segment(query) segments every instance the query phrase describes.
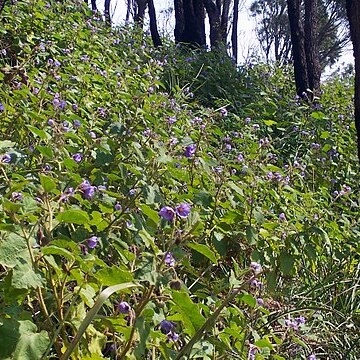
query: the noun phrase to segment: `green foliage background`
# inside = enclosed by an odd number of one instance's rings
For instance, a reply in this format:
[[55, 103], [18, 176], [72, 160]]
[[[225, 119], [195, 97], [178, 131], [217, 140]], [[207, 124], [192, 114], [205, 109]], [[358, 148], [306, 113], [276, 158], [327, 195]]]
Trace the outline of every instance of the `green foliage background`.
[[[314, 105], [295, 99], [291, 71], [286, 67], [252, 64], [236, 68], [223, 53], [187, 51], [169, 44], [160, 49], [153, 49], [148, 38], [130, 27], [110, 29], [80, 2], [60, 2], [25, 1], [6, 7], [1, 16], [0, 101], [4, 108], [0, 113], [1, 193], [0, 238], [0, 359], [72, 358], [77, 359], [171, 359], [190, 358], [213, 359], [303, 359], [314, 353], [320, 358], [359, 358], [359, 196], [352, 100], [352, 76], [340, 74], [324, 83], [322, 98]], [[190, 216], [169, 222], [158, 214], [163, 206], [175, 207], [185, 202], [191, 205]], [[161, 331], [161, 322], [172, 320], [179, 338], [175, 341]], [[121, 315], [118, 305], [123, 300], [131, 306], [129, 313]], [[195, 156], [184, 156], [188, 145], [196, 145]], [[263, 269], [259, 274], [250, 267], [251, 262], [261, 263]], [[94, 235], [99, 240], [93, 250], [87, 240]], [[300, 315], [306, 318], [305, 324], [293, 327]], [[171, 252], [176, 263], [170, 266], [165, 257]], [[85, 185], [94, 187], [90, 196]]]

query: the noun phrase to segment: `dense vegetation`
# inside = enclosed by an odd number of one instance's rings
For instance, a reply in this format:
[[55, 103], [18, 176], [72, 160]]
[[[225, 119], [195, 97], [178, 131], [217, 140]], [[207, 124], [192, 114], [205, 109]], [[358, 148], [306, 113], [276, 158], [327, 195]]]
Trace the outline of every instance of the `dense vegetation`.
[[129, 28], [109, 29], [98, 16], [72, 1], [52, 4], [30, 0], [6, 8], [1, 16], [4, 26], [0, 34], [0, 130], [1, 134], [0, 299], [0, 359], [244, 359], [358, 359], [360, 355], [359, 205], [357, 164], [352, 99], [352, 76], [338, 73], [322, 85], [323, 96], [313, 104], [295, 97], [289, 68], [251, 63], [238, 69], [220, 52], [206, 53], [167, 45], [153, 50], [147, 37]]

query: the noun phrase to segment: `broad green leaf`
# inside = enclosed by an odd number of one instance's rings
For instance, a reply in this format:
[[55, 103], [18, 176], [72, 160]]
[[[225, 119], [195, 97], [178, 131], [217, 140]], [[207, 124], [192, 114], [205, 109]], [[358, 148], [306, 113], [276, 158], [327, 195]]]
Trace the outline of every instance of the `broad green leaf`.
[[149, 206], [145, 204], [141, 204], [140, 207], [143, 213], [148, 217], [156, 224], [158, 224], [160, 220], [160, 218], [157, 211], [154, 210]]
[[37, 332], [37, 327], [35, 324], [28, 320], [17, 321], [13, 319], [0, 319], [0, 359], [7, 359], [36, 360], [41, 359], [49, 344], [50, 338], [46, 331]]
[[107, 286], [115, 285], [120, 283], [129, 282], [133, 281], [133, 276], [129, 271], [123, 270], [115, 266], [110, 266], [112, 267], [107, 267], [103, 268], [97, 272], [96, 271], [95, 277], [102, 285]]
[[56, 184], [54, 180], [48, 176], [47, 175], [39, 174], [40, 182], [40, 183], [45, 191], [46, 192], [50, 192], [54, 189], [56, 188]]
[[33, 134], [34, 135], [39, 137], [43, 140], [46, 140], [51, 138], [51, 136], [43, 130], [30, 125], [27, 125], [27, 127]]
[[260, 348], [268, 348], [272, 350], [274, 349], [272, 348], [274, 348], [272, 343], [271, 343], [267, 337], [260, 339], [256, 341], [254, 345], [255, 345]]
[[250, 294], [243, 294], [241, 297], [241, 301], [243, 301], [243, 302], [251, 307], [255, 307], [256, 305], [256, 301], [255, 297]]
[[290, 254], [286, 251], [282, 251], [279, 257], [278, 262], [279, 260], [280, 269], [282, 272], [282, 273], [286, 275], [290, 274], [293, 268], [295, 261], [295, 260], [294, 256]]
[[198, 329], [203, 325], [206, 320], [201, 313], [198, 305], [194, 303], [187, 292], [183, 291], [172, 291], [172, 298], [177, 307], [178, 311], [182, 316], [185, 325], [188, 332], [190, 336], [193, 336]]
[[58, 214], [57, 219], [60, 223], [61, 222], [76, 224], [88, 224], [90, 220], [88, 215], [85, 211], [77, 209], [68, 209], [70, 210], [65, 210], [65, 211]]
[[206, 245], [202, 244], [192, 243], [188, 243], [187, 246], [203, 255], [209, 259], [215, 264], [217, 265], [218, 263], [218, 255]]

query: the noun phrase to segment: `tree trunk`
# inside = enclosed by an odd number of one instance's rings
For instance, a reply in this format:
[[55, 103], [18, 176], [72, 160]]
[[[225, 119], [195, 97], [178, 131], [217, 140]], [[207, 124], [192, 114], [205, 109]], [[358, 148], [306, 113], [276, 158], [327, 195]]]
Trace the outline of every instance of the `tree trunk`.
[[112, 0], [105, 0], [104, 3], [104, 14], [105, 20], [108, 25], [111, 25], [110, 8], [110, 1]]
[[210, 44], [212, 49], [219, 47], [219, 45], [222, 41], [221, 28], [221, 8], [219, 9], [217, 5], [211, 0], [204, 0], [205, 9], [206, 9], [209, 18], [210, 30]]
[[190, 45], [194, 47], [203, 47], [206, 45], [205, 24], [205, 16], [204, 9], [203, 0], [174, 0], [175, 16], [175, 21], [176, 21], [174, 34], [175, 36], [175, 42], [180, 43], [185, 43]]
[[157, 26], [156, 11], [155, 9], [153, 0], [148, 0], [148, 7], [150, 23], [150, 30], [153, 43], [155, 47], [161, 46], [162, 44], [159, 34]]
[[313, 96], [319, 93], [320, 87], [321, 68], [320, 63], [319, 56], [318, 41], [316, 32], [318, 19], [318, 7], [317, 0], [305, 0], [305, 18], [304, 22], [305, 40], [305, 47], [307, 67], [308, 80], [308, 84], [313, 93]]
[[221, 35], [222, 41], [226, 46], [227, 42], [228, 28], [229, 16], [230, 6], [231, 0], [223, 0], [223, 4], [221, 16]]
[[238, 58], [238, 20], [239, 4], [239, 0], [234, 0], [233, 16], [232, 33], [231, 37], [232, 49], [232, 56], [235, 62], [235, 64], [237, 64]]
[[147, 4], [147, 0], [136, 0], [137, 8], [137, 10], [134, 19], [135, 22], [142, 30], [144, 23], [145, 12]]
[[288, 9], [288, 13], [291, 35], [292, 49], [296, 88], [298, 95], [302, 96], [307, 90], [309, 86], [308, 81], [307, 69], [306, 64], [306, 58], [304, 44], [304, 30], [302, 25], [300, 7], [300, 0], [287, 0]]
[[347, 0], [346, 2], [348, 21], [349, 19], [351, 39], [353, 44], [353, 50], [355, 62], [355, 98], [354, 102], [355, 108], [355, 123], [357, 134], [357, 146], [359, 161], [360, 163], [360, 4], [359, 0]]
[[97, 7], [96, 0], [91, 0], [91, 4], [92, 8], [93, 11], [97, 11]]

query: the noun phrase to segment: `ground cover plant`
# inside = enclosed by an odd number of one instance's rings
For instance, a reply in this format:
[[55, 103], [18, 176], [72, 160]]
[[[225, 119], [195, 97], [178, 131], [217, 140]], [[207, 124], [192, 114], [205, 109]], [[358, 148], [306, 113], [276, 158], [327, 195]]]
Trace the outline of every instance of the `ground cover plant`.
[[251, 63], [237, 70], [222, 53], [200, 53], [167, 45], [160, 49], [153, 49], [148, 38], [132, 28], [109, 29], [98, 14], [91, 13], [82, 2], [46, 2], [30, 0], [7, 7], [1, 15], [0, 50], [0, 133], [0, 194], [0, 359], [358, 359], [360, 355], [359, 274], [360, 270], [358, 174], [352, 108], [352, 75], [340, 74], [324, 83], [322, 98], [312, 104], [295, 97], [288, 68]]

